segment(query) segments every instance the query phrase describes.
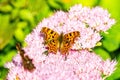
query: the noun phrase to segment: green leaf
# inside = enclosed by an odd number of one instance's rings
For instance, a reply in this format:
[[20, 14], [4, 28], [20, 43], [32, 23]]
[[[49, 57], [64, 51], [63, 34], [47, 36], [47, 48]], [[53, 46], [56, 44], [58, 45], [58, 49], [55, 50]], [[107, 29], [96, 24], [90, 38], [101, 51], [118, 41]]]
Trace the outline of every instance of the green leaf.
[[119, 5], [120, 1], [118, 0], [101, 0], [100, 5], [101, 6], [108, 10], [112, 17], [116, 19], [116, 25], [113, 26], [109, 31], [109, 35], [104, 35], [104, 38], [103, 45], [107, 50], [111, 52], [112, 51], [114, 51], [118, 49], [119, 48], [120, 40], [120, 35], [119, 37], [120, 31], [120, 10]]
[[10, 16], [8, 15], [1, 15], [0, 13], [0, 49], [2, 49], [9, 41], [9, 40], [12, 36], [13, 32], [10, 33], [10, 31], [12, 31], [11, 27], [8, 25], [10, 25], [9, 22]]
[[10, 51], [9, 51], [7, 55], [1, 55], [0, 53], [0, 66], [6, 65], [5, 64], [6, 62], [11, 61], [13, 57], [16, 53], [16, 50], [12, 50]]
[[11, 15], [11, 19], [14, 20], [18, 18], [19, 18], [19, 9], [16, 8], [12, 10]]
[[28, 0], [12, 0], [10, 1], [13, 6], [17, 8], [21, 8], [26, 7], [27, 3]]
[[61, 9], [63, 7], [61, 5], [63, 4], [59, 1], [53, 0], [48, 0], [45, 2], [47, 2], [49, 6], [55, 10], [56, 9]]
[[8, 69], [4, 68], [5, 67], [0, 67], [0, 80], [7, 80], [5, 79], [8, 72]]
[[20, 18], [23, 20], [25, 20], [31, 23], [32, 27], [34, 24], [34, 17], [32, 13], [31, 11], [30, 13], [30, 11], [26, 9], [22, 9], [21, 11], [20, 9]]
[[111, 16], [115, 18], [115, 19], [119, 19], [120, 15], [120, 6], [119, 8], [120, 4], [119, 6], [120, 1], [118, 0], [101, 0], [100, 2], [100, 6], [101, 6], [107, 9], [111, 14]]
[[11, 12], [12, 11], [12, 7], [8, 4], [4, 5], [5, 4], [1, 5], [0, 6], [0, 11], [3, 12]]
[[21, 42], [23, 42], [23, 41], [25, 37], [24, 31], [22, 29], [18, 28], [17, 28], [14, 35], [17, 40]]
[[115, 39], [114, 41], [115, 38], [111, 38], [103, 40], [103, 47], [104, 47], [110, 52], [112, 52], [118, 49], [119, 47], [119, 41], [118, 43]]
[[22, 29], [23, 29], [28, 26], [28, 23], [25, 21], [21, 21], [17, 23], [17, 28]]
[[106, 60], [107, 59], [109, 58], [110, 60], [110, 56], [109, 53], [108, 53], [104, 50], [103, 49], [98, 47], [99, 48], [96, 48], [94, 49], [95, 53], [102, 57], [102, 59]]
[[0, 0], [0, 3], [4, 3], [8, 1], [9, 0]]
[[[35, 0], [29, 0], [29, 2], [28, 6], [29, 10], [33, 12], [33, 16], [34, 14], [36, 21], [35, 22], [37, 25], [39, 21], [40, 22], [43, 18], [47, 17], [51, 14], [54, 13], [49, 9], [51, 8], [47, 5], [47, 1], [45, 0], [39, 0], [33, 1]], [[35, 7], [34, 5], [35, 5], [36, 5]], [[34, 7], [33, 9], [33, 5]]]
[[107, 80], [118, 80], [116, 79], [120, 78], [120, 68], [117, 68], [111, 76], [106, 79]]
[[120, 38], [119, 33], [120, 35], [120, 29], [119, 25], [114, 25], [108, 32], [108, 34], [103, 34], [103, 47], [107, 49], [108, 51], [112, 52], [118, 49], [119, 47], [120, 42]]

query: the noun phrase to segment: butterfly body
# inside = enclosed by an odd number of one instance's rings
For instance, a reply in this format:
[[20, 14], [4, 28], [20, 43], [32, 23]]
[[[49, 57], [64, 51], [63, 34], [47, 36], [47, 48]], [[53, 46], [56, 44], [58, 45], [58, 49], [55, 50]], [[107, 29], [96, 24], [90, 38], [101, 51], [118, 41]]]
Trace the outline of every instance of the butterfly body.
[[49, 28], [45, 27], [44, 26], [41, 30], [41, 34], [42, 32], [45, 36], [44, 37], [44, 44], [47, 45], [48, 49], [48, 53], [52, 53], [56, 54], [57, 52], [57, 50], [59, 50], [61, 54], [66, 55], [68, 54], [68, 52], [74, 43], [75, 39], [80, 36], [80, 32], [78, 31], [74, 31], [67, 34], [65, 34], [61, 33], [60, 35], [56, 32]]
[[32, 71], [36, 68], [35, 67], [32, 61], [32, 59], [30, 59], [28, 55], [25, 55], [25, 52], [21, 47], [19, 43], [17, 45], [16, 43], [16, 48], [19, 52], [20, 55], [22, 59], [22, 64], [25, 70]]

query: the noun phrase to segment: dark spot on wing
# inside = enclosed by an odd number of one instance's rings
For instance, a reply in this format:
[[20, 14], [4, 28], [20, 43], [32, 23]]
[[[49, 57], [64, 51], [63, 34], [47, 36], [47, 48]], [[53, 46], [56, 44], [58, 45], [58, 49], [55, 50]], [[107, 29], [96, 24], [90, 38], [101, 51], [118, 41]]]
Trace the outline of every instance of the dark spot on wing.
[[68, 35], [72, 36], [71, 33]]
[[51, 31], [51, 35], [52, 34], [55, 32]]

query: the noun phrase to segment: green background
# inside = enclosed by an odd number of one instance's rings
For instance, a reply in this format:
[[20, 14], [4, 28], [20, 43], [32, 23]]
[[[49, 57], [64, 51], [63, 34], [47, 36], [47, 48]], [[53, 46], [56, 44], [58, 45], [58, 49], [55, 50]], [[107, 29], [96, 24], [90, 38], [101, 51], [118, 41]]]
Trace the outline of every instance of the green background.
[[67, 11], [70, 7], [71, 6], [77, 4], [82, 4], [83, 6], [87, 6], [91, 7], [100, 6], [108, 10], [111, 15], [111, 17], [115, 19], [116, 20], [116, 24], [112, 26], [112, 27], [109, 31], [108, 29], [109, 34], [102, 33], [103, 39], [101, 40], [102, 44], [102, 46], [95, 47], [94, 51], [99, 55], [105, 60], [109, 58], [112, 60], [115, 59], [117, 60], [118, 64], [116, 69], [112, 75], [105, 80], [120, 80], [120, 39], [120, 0], [0, 0], [0, 80], [4, 80], [6, 76], [8, 71], [4, 66], [5, 63], [11, 61], [13, 56], [18, 53], [15, 47], [16, 43], [20, 42], [23, 45], [21, 46], [25, 46], [25, 44], [24, 40], [27, 34], [29, 34], [36, 25], [44, 18], [51, 16], [54, 12], [58, 10], [62, 10]]

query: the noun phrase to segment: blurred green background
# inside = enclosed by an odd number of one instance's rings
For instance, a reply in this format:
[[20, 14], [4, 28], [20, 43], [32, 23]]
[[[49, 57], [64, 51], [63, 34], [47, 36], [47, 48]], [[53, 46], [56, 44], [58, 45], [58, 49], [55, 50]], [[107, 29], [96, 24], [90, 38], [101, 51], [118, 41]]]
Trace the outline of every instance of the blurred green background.
[[101, 41], [102, 41], [102, 46], [98, 47], [97, 47], [93, 50], [105, 60], [109, 58], [112, 60], [115, 59], [118, 61], [117, 69], [115, 71], [111, 76], [106, 79], [107, 80], [120, 80], [120, 39], [120, 1], [118, 0], [0, 0], [0, 80], [3, 80], [7, 74], [8, 71], [4, 66], [5, 63], [11, 61], [13, 56], [18, 53], [15, 47], [16, 43], [20, 42], [22, 45], [23, 47], [25, 44], [24, 40], [26, 36], [26, 35], [30, 33], [35, 26], [44, 18], [48, 17], [58, 10], [62, 10], [67, 11], [70, 7], [71, 6], [77, 4], [82, 4], [83, 6], [87, 6], [91, 7], [100, 6], [108, 10], [111, 15], [112, 18], [116, 19], [116, 23], [109, 31], [108, 30], [109, 34], [105, 34], [105, 33], [102, 34], [103, 38]]

